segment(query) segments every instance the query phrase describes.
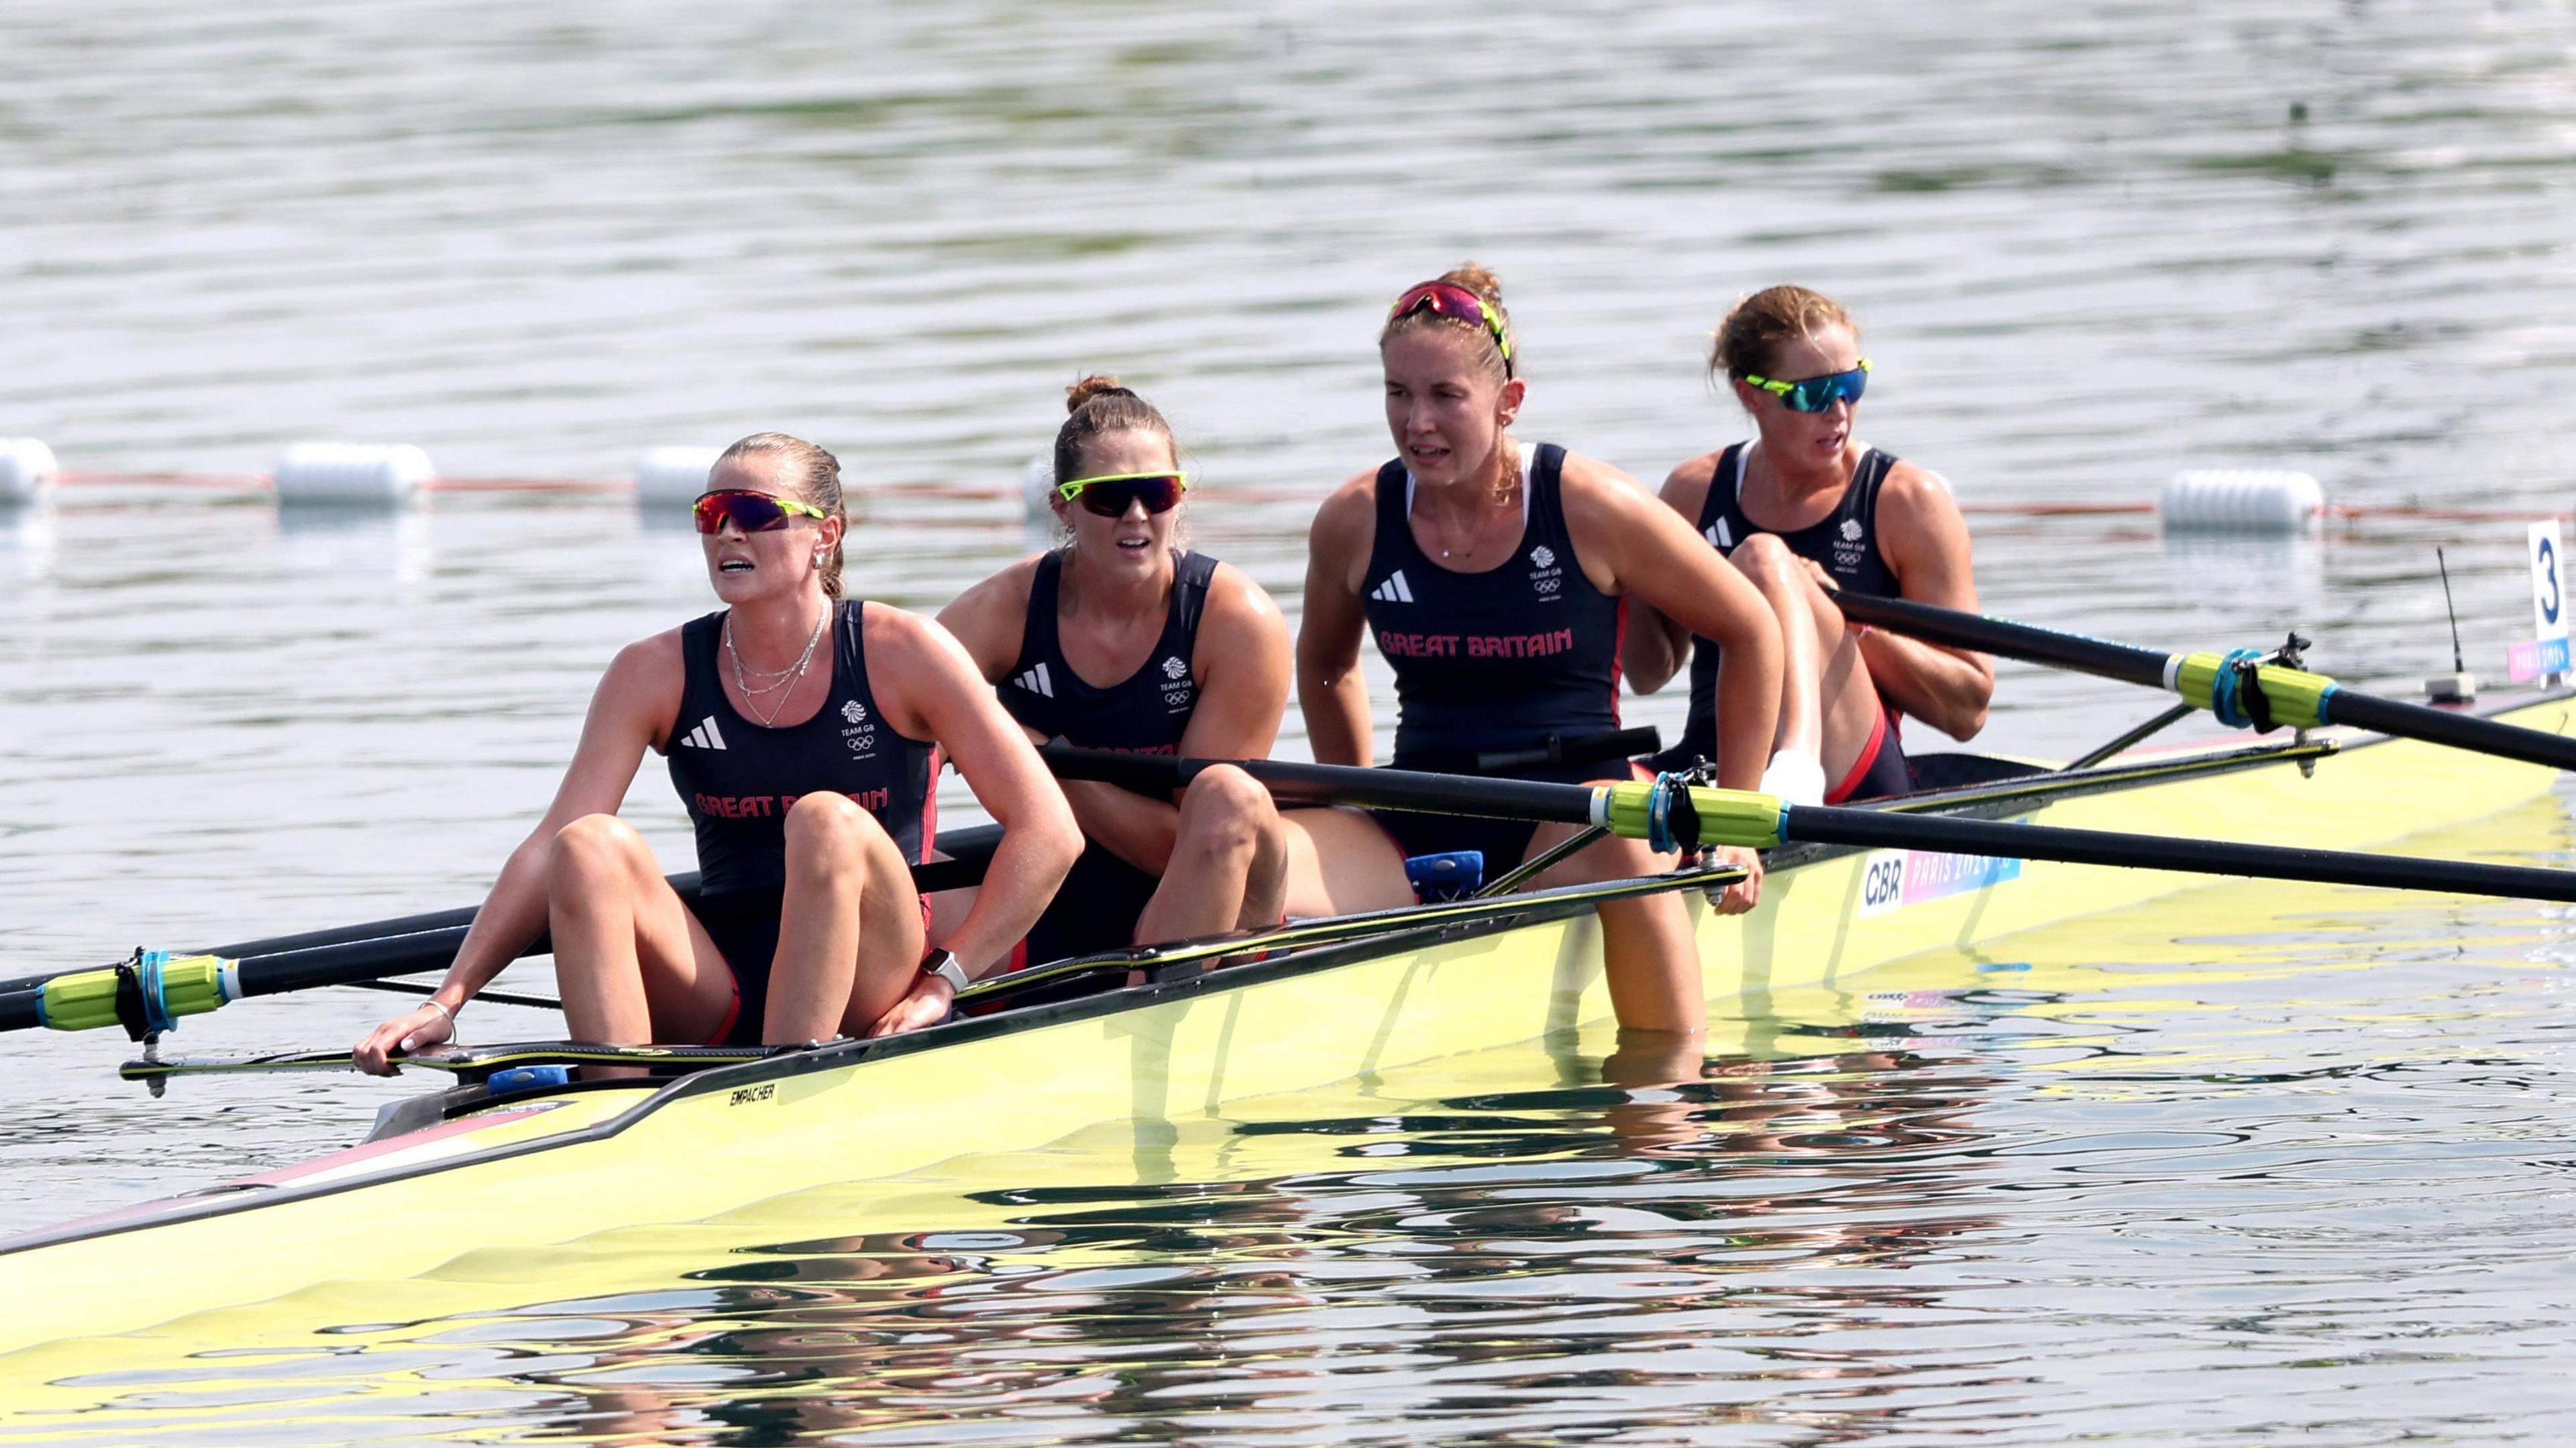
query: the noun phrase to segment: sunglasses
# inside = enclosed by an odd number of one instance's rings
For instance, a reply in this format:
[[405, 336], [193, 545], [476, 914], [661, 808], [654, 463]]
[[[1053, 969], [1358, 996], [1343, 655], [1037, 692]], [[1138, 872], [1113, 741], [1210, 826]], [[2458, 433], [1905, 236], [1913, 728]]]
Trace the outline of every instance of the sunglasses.
[[1068, 481], [1059, 485], [1055, 491], [1068, 502], [1079, 502], [1089, 511], [1102, 517], [1123, 517], [1131, 503], [1141, 502], [1148, 514], [1163, 514], [1178, 504], [1187, 486], [1185, 476], [1174, 471], [1103, 475]]
[[1822, 413], [1828, 411], [1838, 400], [1855, 404], [1863, 397], [1870, 365], [1865, 357], [1851, 370], [1794, 381], [1783, 381], [1747, 374], [1740, 380], [1780, 396], [1788, 410], [1804, 413]]
[[1420, 284], [1403, 293], [1388, 311], [1389, 322], [1419, 311], [1426, 311], [1483, 326], [1496, 344], [1505, 368], [1507, 381], [1515, 375], [1513, 349], [1501, 319], [1492, 306], [1467, 288], [1450, 282], [1434, 281]]
[[821, 520], [832, 516], [823, 509], [798, 500], [779, 498], [753, 490], [720, 490], [701, 495], [692, 503], [692, 514], [697, 532], [709, 535], [717, 533], [728, 519], [744, 534], [776, 530], [785, 527], [792, 515]]

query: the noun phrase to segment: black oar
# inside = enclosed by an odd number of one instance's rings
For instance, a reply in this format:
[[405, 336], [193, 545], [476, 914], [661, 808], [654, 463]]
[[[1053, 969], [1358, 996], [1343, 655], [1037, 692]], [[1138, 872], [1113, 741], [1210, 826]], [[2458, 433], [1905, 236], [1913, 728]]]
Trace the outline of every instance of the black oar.
[[[477, 910], [468, 908], [249, 942], [198, 952], [139, 951], [126, 963], [0, 982], [0, 1032], [43, 1027], [74, 1031], [122, 1024], [133, 1038], [170, 1027], [178, 1017], [214, 1010], [231, 1000], [362, 982], [447, 967], [464, 939]], [[953, 858], [914, 867], [915, 887], [926, 892], [977, 881], [1002, 833], [996, 825], [944, 833], [938, 844]], [[699, 877], [693, 873], [669, 877], [684, 899], [694, 899]], [[542, 933], [523, 955], [542, 954], [550, 947]]]
[[2345, 725], [2562, 769], [2576, 769], [2576, 739], [2361, 692], [2321, 675], [2275, 663], [2261, 663], [2257, 652], [2171, 654], [1902, 599], [1833, 592], [1829, 594], [1848, 619], [1940, 644], [2058, 667], [2169, 691], [2235, 727], [2317, 727]]
[[[2505, 897], [2576, 902], [2576, 871], [2108, 832], [1872, 809], [1794, 805], [1767, 794], [1683, 785], [1670, 779], [1600, 785], [1569, 785], [1274, 761], [1228, 761], [1267, 785], [1284, 801], [1400, 809], [1430, 813], [1598, 825], [1664, 849], [1728, 845], [1764, 849], [1787, 843], [1817, 843]], [[1042, 752], [1060, 777], [1097, 779], [1151, 791], [1176, 789], [1216, 762], [1049, 747]]]

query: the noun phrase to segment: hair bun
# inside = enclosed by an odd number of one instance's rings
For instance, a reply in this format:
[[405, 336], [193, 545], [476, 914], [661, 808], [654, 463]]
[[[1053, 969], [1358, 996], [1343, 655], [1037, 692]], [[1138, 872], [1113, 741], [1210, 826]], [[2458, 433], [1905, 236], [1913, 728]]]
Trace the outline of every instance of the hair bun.
[[1502, 303], [1502, 285], [1498, 276], [1491, 270], [1476, 262], [1466, 261], [1442, 274], [1438, 280], [1463, 287], [1490, 304], [1498, 306]]
[[1132, 390], [1122, 385], [1114, 374], [1094, 374], [1085, 376], [1067, 388], [1067, 413], [1077, 412], [1093, 399], [1104, 396], [1135, 396]]

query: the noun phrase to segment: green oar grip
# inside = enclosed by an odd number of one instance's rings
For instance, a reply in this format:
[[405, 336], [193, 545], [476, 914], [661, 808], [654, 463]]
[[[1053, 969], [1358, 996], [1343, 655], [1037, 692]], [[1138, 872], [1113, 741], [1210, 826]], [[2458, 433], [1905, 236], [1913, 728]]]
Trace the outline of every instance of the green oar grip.
[[[2252, 670], [2274, 724], [2300, 729], [2325, 727], [2329, 722], [2329, 700], [2339, 686], [2332, 678], [2276, 664], [2260, 664]], [[2228, 656], [2205, 652], [2179, 656], [2169, 661], [2167, 686], [2196, 708], [2209, 710], [2229, 724], [2246, 728], [2247, 709], [2235, 681], [2237, 673]]]
[[37, 1002], [38, 1019], [49, 1029], [72, 1031], [123, 1025], [136, 1040], [149, 1032], [171, 1028], [177, 1017], [211, 1012], [239, 995], [234, 961], [211, 955], [172, 957], [163, 952], [142, 951], [133, 961], [113, 967], [58, 976], [43, 984]]
[[1661, 780], [1629, 782], [1594, 787], [1593, 822], [1620, 836], [1658, 842], [1658, 833], [1672, 830], [1672, 796], [1683, 795], [1697, 820], [1696, 845], [1768, 849], [1781, 844], [1787, 805], [1780, 797], [1762, 793], [1677, 784]]

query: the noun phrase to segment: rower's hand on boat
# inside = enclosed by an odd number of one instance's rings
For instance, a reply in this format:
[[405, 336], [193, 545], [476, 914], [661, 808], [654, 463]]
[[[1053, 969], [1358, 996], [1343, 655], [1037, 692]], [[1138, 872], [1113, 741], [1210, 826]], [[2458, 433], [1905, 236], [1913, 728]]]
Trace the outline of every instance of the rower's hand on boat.
[[954, 991], [945, 979], [934, 975], [924, 975], [906, 996], [883, 1014], [872, 1024], [867, 1033], [870, 1038], [899, 1034], [938, 1024], [947, 1018], [953, 1003]]
[[1703, 851], [1703, 857], [1708, 863], [1740, 866], [1747, 871], [1745, 878], [1727, 887], [1714, 899], [1716, 913], [1729, 915], [1749, 912], [1758, 904], [1762, 880], [1762, 865], [1758, 852], [1748, 848], [1719, 846]]
[[425, 1004], [402, 1016], [382, 1022], [353, 1048], [352, 1059], [359, 1069], [369, 1074], [389, 1077], [398, 1073], [395, 1057], [436, 1046], [453, 1039], [453, 1021], [436, 1007]]

